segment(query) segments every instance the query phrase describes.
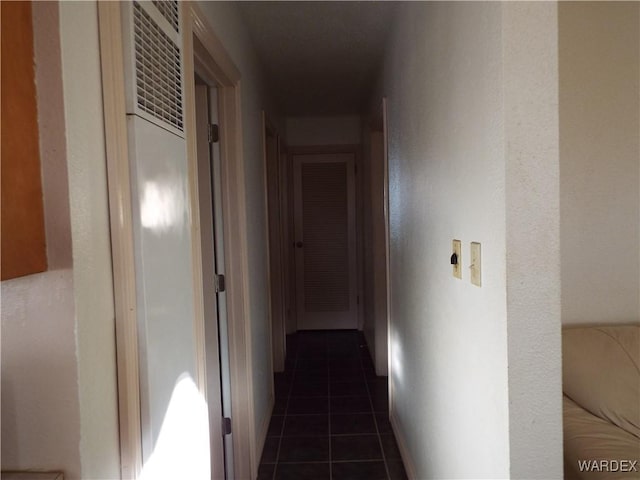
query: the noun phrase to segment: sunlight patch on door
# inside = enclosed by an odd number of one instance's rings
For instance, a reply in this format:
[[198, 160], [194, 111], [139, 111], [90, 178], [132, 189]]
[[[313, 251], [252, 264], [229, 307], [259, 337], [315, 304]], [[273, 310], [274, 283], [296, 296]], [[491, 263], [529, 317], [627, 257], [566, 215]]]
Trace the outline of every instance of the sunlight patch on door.
[[149, 181], [144, 184], [141, 201], [141, 220], [142, 226], [151, 230], [155, 233], [161, 234], [171, 230], [180, 231], [186, 223], [188, 213], [187, 208], [186, 193], [184, 185], [177, 179], [166, 178], [155, 181]]
[[210, 480], [209, 426], [207, 404], [194, 381], [189, 374], [183, 373], [177, 381], [153, 452], [143, 467], [140, 477], [141, 480], [173, 480], [181, 478], [193, 480]]

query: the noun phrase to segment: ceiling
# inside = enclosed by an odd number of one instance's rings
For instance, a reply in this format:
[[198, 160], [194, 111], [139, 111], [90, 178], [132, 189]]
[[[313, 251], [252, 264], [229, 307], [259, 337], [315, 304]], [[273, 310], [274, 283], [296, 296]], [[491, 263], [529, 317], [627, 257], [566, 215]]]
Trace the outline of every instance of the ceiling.
[[359, 113], [367, 100], [381, 62], [385, 44], [396, 8], [395, 2], [367, 1], [350, 2], [334, 1], [251, 1], [238, 3], [263, 66], [283, 114], [290, 116], [331, 115]]

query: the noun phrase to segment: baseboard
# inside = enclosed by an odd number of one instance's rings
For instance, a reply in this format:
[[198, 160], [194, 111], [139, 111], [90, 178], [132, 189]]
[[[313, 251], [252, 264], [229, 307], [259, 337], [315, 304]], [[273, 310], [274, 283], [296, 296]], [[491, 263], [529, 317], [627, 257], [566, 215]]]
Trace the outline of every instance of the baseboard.
[[394, 412], [390, 411], [390, 420], [392, 427], [405, 469], [407, 476], [410, 480], [418, 480], [415, 465], [407, 447], [407, 443], [398, 425]]
[[267, 413], [263, 419], [258, 430], [258, 436], [257, 440], [256, 451], [258, 454], [256, 457], [257, 464], [254, 471], [257, 472], [260, 461], [265, 443], [272, 414], [275, 402], [274, 394], [271, 394], [268, 403]]

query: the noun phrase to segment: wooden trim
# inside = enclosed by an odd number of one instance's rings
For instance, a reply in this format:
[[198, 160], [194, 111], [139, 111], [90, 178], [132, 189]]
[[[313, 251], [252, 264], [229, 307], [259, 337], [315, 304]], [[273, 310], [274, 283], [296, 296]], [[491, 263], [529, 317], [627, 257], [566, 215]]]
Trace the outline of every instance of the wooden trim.
[[[200, 233], [203, 275], [202, 279], [205, 322], [205, 341], [206, 395], [209, 417], [210, 459], [212, 478], [223, 479], [225, 474], [225, 440], [220, 419], [224, 418], [223, 405], [222, 360], [220, 348], [221, 340], [216, 322], [219, 312], [219, 297], [214, 294], [217, 259], [216, 228], [216, 206], [220, 208], [213, 179], [215, 170], [214, 159], [220, 156], [213, 153], [216, 147], [210, 144], [208, 138], [208, 126], [210, 122], [213, 104], [210, 100], [212, 88], [208, 84], [196, 82], [195, 89], [196, 133], [198, 174], [200, 218]], [[217, 91], [215, 97], [217, 106]], [[197, 68], [196, 75], [200, 75]]]
[[[269, 210], [268, 192], [269, 186], [268, 180], [267, 141], [268, 134], [275, 135], [273, 128], [266, 116], [264, 109], [261, 113], [261, 134], [262, 152], [264, 172], [263, 181], [264, 208], [265, 222], [265, 232], [267, 255], [267, 310], [268, 323], [270, 327], [269, 332], [269, 346], [271, 365], [269, 371], [273, 373], [276, 362], [274, 358], [276, 354], [273, 341], [274, 334], [273, 333], [274, 328], [273, 321], [273, 303], [272, 298], [273, 290], [272, 286], [271, 243], [270, 239]], [[272, 393], [274, 390], [274, 384], [272, 379], [271, 384]]]
[[193, 50], [193, 36], [189, 23], [190, 17], [183, 9], [183, 26], [182, 30], [184, 99], [185, 140], [187, 151], [188, 185], [189, 194], [192, 261], [192, 276], [194, 296], [194, 331], [196, 362], [196, 383], [201, 394], [207, 400], [206, 375], [206, 352], [202, 256], [202, 251], [200, 227], [200, 213], [197, 154], [194, 61]]
[[196, 2], [188, 2], [189, 18], [191, 22], [190, 32], [202, 42], [207, 52], [215, 62], [209, 66], [225, 79], [221, 83], [224, 85], [231, 86], [239, 83], [241, 78], [240, 72], [222, 44], [215, 35], [207, 20], [205, 15]]
[[[278, 167], [280, 161], [279, 146], [279, 137], [277, 131], [269, 119], [265, 111], [262, 111], [262, 137], [264, 176], [264, 190], [266, 226], [265, 231], [267, 242], [267, 250], [268, 254], [267, 271], [268, 314], [270, 329], [271, 372], [284, 372], [286, 354], [285, 335], [286, 328], [284, 315], [285, 311], [282, 257], [282, 241], [281, 222], [273, 224], [271, 212], [274, 208], [269, 198], [272, 185], [270, 185], [270, 173], [274, 167], [269, 165], [268, 136], [272, 137], [276, 143], [275, 162]], [[278, 202], [280, 198], [280, 169], [277, 168], [276, 174]], [[277, 303], [273, 300], [276, 295], [280, 295], [280, 312], [277, 312]], [[280, 265], [274, 265], [274, 259], [279, 259]], [[280, 212], [280, 204], [274, 210]], [[277, 285], [279, 279], [281, 285]]]
[[364, 194], [365, 170], [363, 162], [362, 145], [360, 145], [356, 154], [355, 163], [355, 170], [360, 174], [356, 174], [354, 179], [355, 185], [355, 196], [356, 208], [355, 212], [356, 238], [356, 271], [357, 293], [359, 301], [357, 303], [357, 329], [364, 332], [365, 316], [365, 290], [364, 265], [365, 260], [364, 243]]
[[[246, 477], [253, 478], [257, 476], [259, 456], [256, 450], [252, 352], [251, 347], [251, 327], [250, 320], [248, 251], [246, 235], [246, 210], [245, 179], [243, 155], [241, 105], [241, 85], [239, 81], [234, 90], [227, 89], [223, 90], [225, 107], [223, 114], [229, 113], [227, 125], [231, 128], [223, 130], [227, 148], [222, 150], [229, 162], [223, 164], [223, 174], [226, 186], [226, 221], [231, 222], [235, 218], [232, 231], [229, 227], [225, 245], [232, 245], [227, 258], [231, 258], [229, 268], [237, 274], [233, 277], [234, 292], [228, 304], [231, 308], [230, 341], [233, 355], [231, 363], [232, 373], [234, 424], [235, 471], [238, 478], [246, 478], [241, 472], [246, 472]], [[250, 466], [246, 461], [248, 451]], [[245, 437], [237, 435], [241, 431]]]
[[289, 153], [290, 149], [284, 144], [281, 154], [281, 162], [285, 165], [286, 175], [283, 181], [287, 186], [287, 191], [285, 201], [283, 208], [286, 212], [286, 218], [283, 226], [286, 230], [285, 240], [284, 244], [287, 261], [287, 276], [288, 280], [285, 282], [288, 290], [288, 295], [289, 299], [288, 306], [290, 310], [287, 322], [287, 334], [295, 333], [297, 330], [297, 316], [296, 283], [295, 248], [293, 244], [295, 237], [294, 212], [294, 172], [292, 158]]
[[208, 52], [207, 47], [205, 47], [198, 37], [194, 34], [192, 39], [194, 68], [208, 85], [224, 85], [231, 82], [228, 78], [216, 65], [211, 63], [211, 56]]
[[[389, 192], [389, 169], [388, 146], [388, 113], [387, 98], [383, 96], [382, 103], [382, 121], [384, 165], [384, 210], [385, 232], [386, 269], [387, 319], [387, 361], [388, 365], [387, 372], [389, 378], [392, 379], [392, 367], [391, 326], [391, 300], [392, 296], [390, 276], [391, 278], [390, 229]], [[389, 407], [392, 412], [395, 406], [394, 401], [394, 396], [393, 379], [388, 383], [389, 387]]]
[[136, 479], [140, 473], [142, 466], [142, 441], [140, 417], [140, 399], [136, 297], [132, 217], [132, 205], [130, 189], [128, 145], [124, 84], [124, 71], [120, 3], [98, 2], [103, 98], [109, 199], [114, 289], [117, 357], [121, 475], [123, 479]]
[[234, 458], [234, 473], [236, 478], [256, 478], [259, 460], [256, 450], [252, 360], [250, 329], [248, 255], [246, 232], [245, 180], [242, 141], [241, 98], [240, 73], [220, 41], [215, 35], [204, 14], [196, 3], [191, 1], [182, 3], [185, 14], [184, 32], [195, 40], [189, 42], [190, 49], [184, 51], [185, 57], [195, 57], [194, 62], [205, 67], [205, 70], [218, 85], [220, 126], [222, 193], [225, 252], [227, 279], [227, 299], [232, 407], [232, 420]]

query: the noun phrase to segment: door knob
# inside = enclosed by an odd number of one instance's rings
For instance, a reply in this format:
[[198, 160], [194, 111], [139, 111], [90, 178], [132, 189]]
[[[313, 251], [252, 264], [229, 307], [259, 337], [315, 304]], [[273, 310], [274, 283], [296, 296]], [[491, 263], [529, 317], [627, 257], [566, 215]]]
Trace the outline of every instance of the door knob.
[[302, 248], [303, 246], [303, 242], [299, 241], [297, 242], [296, 243], [296, 247], [298, 248]]

